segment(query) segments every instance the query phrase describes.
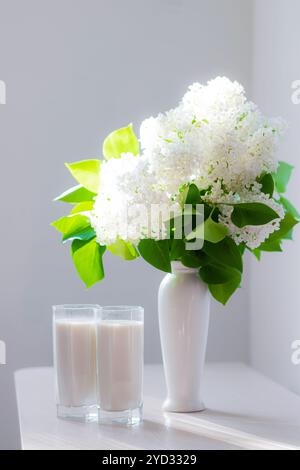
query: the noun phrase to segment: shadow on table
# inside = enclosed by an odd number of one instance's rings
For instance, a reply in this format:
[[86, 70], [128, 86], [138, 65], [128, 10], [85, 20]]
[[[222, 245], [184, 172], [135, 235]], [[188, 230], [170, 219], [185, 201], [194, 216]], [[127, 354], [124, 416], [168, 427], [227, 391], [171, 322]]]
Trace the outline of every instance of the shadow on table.
[[[289, 428], [288, 424], [277, 422], [270, 418], [262, 419], [258, 417], [251, 415], [239, 413], [228, 413], [220, 410], [206, 409], [205, 411], [196, 413], [172, 413], [168, 412], [162, 413], [160, 410], [160, 403], [156, 400], [148, 397], [147, 418], [156, 423], [162, 424], [167, 428], [171, 428], [177, 431], [183, 432], [187, 432], [198, 438], [212, 440], [227, 445], [239, 448], [252, 449], [270, 449], [295, 448], [281, 442], [282, 436], [289, 436]], [[284, 426], [284, 433], [280, 432]]]

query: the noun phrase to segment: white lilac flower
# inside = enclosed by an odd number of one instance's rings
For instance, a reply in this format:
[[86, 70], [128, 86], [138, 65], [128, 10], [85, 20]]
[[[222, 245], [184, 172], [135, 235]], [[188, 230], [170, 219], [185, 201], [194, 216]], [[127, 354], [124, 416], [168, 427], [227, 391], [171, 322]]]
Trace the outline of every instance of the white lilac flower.
[[[250, 226], [240, 229], [232, 224], [230, 217], [232, 208], [220, 205], [221, 211], [220, 222], [228, 226], [231, 235], [236, 243], [244, 242], [251, 248], [256, 247], [278, 228], [280, 220], [283, 216], [282, 209], [271, 199], [261, 193], [260, 188], [255, 182], [263, 173], [272, 173], [277, 169], [276, 149], [278, 138], [284, 127], [280, 120], [271, 121], [264, 117], [256, 106], [247, 100], [242, 86], [224, 77], [219, 77], [204, 86], [196, 82], [190, 87], [177, 107], [165, 113], [145, 120], [141, 125], [140, 136], [142, 155], [134, 157], [130, 154], [125, 154], [119, 159], [114, 159], [102, 163], [100, 191], [96, 199], [92, 220], [99, 242], [105, 244], [113, 243], [118, 237], [135, 242], [147, 236], [146, 226], [151, 204], [162, 204], [164, 214], [170, 209], [178, 210], [178, 205], [173, 202], [183, 184], [195, 182], [200, 189], [207, 191], [206, 202], [217, 203], [233, 200], [248, 202], [259, 201], [271, 206], [278, 212], [279, 218], [263, 226]], [[142, 203], [147, 205], [144, 218], [131, 215], [125, 225], [125, 218], [128, 214], [128, 207]], [[156, 239], [166, 236], [165, 231], [157, 224], [152, 224], [151, 229], [151, 236]]]
[[176, 192], [182, 184], [194, 180], [203, 190], [221, 180], [228, 190], [238, 191], [243, 186], [250, 184], [264, 172], [272, 172], [276, 169], [275, 148], [282, 125], [281, 121], [269, 121], [262, 115], [254, 104], [247, 101], [242, 86], [225, 78], [218, 77], [204, 86], [197, 84], [192, 85], [186, 93], [178, 107], [168, 112], [146, 120], [141, 124], [141, 144], [152, 166], [157, 179], [170, 192]]
[[136, 244], [140, 239], [150, 237], [156, 239], [166, 238], [166, 227], [164, 223], [172, 212], [177, 213], [179, 209], [179, 205], [173, 202], [167, 193], [159, 187], [150, 170], [148, 160], [143, 156], [134, 156], [130, 154], [123, 154], [120, 159], [113, 159], [102, 163], [99, 194], [97, 195], [91, 217], [92, 224], [96, 232], [99, 243], [109, 245], [115, 242], [118, 237]]
[[[206, 202], [212, 202], [217, 205], [221, 213], [219, 216], [219, 222], [226, 226], [229, 230], [230, 235], [236, 243], [236, 244], [245, 243], [249, 248], [254, 249], [258, 247], [274, 232], [279, 229], [280, 222], [284, 216], [284, 210], [282, 206], [274, 201], [270, 196], [260, 192], [260, 185], [256, 184], [251, 189], [246, 189], [239, 194], [239, 195], [232, 193], [225, 195], [218, 191], [206, 198]], [[233, 206], [226, 204], [242, 203], [246, 203], [257, 202], [262, 203], [270, 207], [278, 214], [278, 218], [274, 219], [270, 223], [262, 225], [250, 225], [240, 228], [233, 224], [231, 220], [231, 215], [233, 211]]]

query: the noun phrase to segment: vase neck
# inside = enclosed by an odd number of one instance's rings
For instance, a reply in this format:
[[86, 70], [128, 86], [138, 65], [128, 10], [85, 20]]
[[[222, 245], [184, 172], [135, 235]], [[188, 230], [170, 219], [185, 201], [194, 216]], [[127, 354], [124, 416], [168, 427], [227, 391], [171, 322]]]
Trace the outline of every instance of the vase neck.
[[179, 261], [172, 261], [171, 263], [172, 273], [175, 274], [190, 274], [197, 273], [199, 269], [200, 268], [190, 268], [185, 266]]

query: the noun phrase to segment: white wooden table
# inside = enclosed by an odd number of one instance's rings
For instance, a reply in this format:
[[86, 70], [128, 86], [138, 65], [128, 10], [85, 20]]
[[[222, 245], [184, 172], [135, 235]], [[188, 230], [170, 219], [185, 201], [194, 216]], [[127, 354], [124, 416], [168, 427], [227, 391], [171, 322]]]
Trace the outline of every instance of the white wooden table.
[[128, 427], [80, 423], [57, 419], [54, 401], [53, 368], [35, 368], [16, 371], [15, 379], [20, 422], [22, 449], [104, 449], [112, 450], [149, 449], [153, 450], [166, 449], [178, 450], [187, 449], [300, 449], [300, 397], [292, 393], [246, 366], [239, 363], [222, 364], [214, 363], [206, 365], [205, 380], [205, 402], [208, 410], [198, 413], [165, 413], [160, 409], [165, 393], [165, 387], [162, 367], [158, 365], [149, 365], [145, 367], [144, 406], [144, 422], [138, 427]]

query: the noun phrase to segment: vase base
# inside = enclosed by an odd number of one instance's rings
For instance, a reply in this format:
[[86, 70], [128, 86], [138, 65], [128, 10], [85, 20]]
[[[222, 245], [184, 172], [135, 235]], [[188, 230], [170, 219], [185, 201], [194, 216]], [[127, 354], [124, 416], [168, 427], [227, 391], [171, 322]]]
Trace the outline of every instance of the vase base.
[[188, 404], [187, 403], [183, 404], [172, 402], [171, 400], [167, 399], [163, 404], [163, 411], [181, 413], [187, 413], [200, 412], [205, 410], [206, 408], [203, 402], [202, 401], [198, 402], [192, 402]]

